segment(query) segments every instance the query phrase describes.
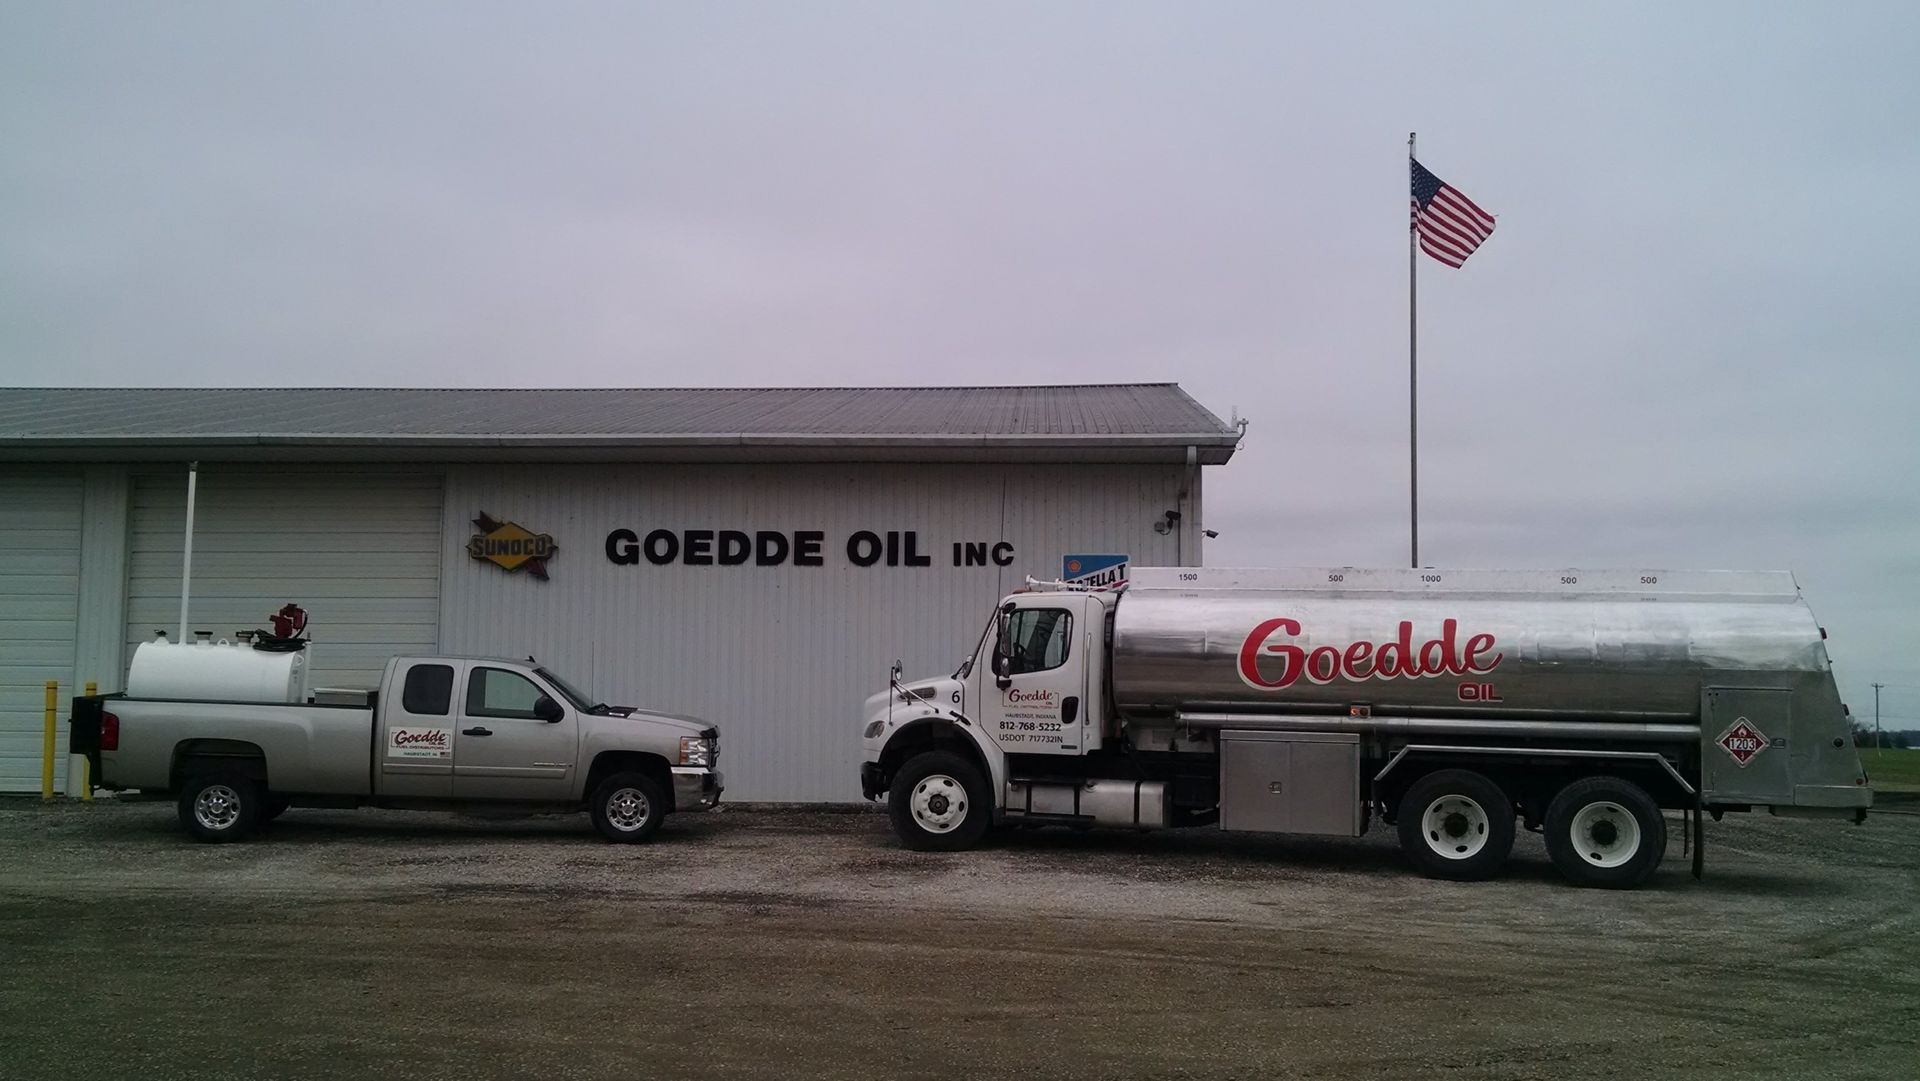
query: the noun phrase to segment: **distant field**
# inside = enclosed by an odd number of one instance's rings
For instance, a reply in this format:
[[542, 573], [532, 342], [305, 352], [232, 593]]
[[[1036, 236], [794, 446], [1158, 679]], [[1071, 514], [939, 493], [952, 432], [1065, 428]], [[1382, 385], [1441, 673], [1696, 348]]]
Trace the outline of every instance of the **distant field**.
[[1861, 748], [1860, 753], [1873, 787], [1877, 789], [1905, 789], [1920, 792], [1920, 750], [1871, 749]]

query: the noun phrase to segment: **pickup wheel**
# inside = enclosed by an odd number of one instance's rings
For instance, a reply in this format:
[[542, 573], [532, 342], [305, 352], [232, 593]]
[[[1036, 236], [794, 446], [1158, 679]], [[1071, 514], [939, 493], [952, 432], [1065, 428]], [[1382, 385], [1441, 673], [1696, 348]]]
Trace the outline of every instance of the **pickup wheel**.
[[1498, 786], [1481, 774], [1466, 770], [1441, 770], [1416, 780], [1401, 799], [1397, 817], [1400, 842], [1407, 856], [1424, 876], [1459, 881], [1480, 881], [1498, 874], [1510, 852], [1515, 838], [1515, 813], [1510, 800]]
[[1561, 791], [1549, 805], [1543, 837], [1553, 863], [1570, 882], [1579, 887], [1627, 889], [1639, 886], [1657, 869], [1665, 854], [1667, 824], [1657, 804], [1640, 786], [1619, 778], [1600, 775], [1576, 781]]
[[624, 772], [608, 777], [597, 786], [591, 798], [589, 809], [594, 826], [607, 840], [619, 843], [637, 843], [647, 841], [658, 831], [666, 813], [667, 801], [657, 782], [642, 773]]
[[922, 851], [956, 851], [973, 847], [986, 835], [993, 812], [987, 781], [970, 761], [950, 751], [927, 751], [908, 760], [897, 772], [890, 783], [889, 814], [895, 834], [911, 849]]
[[190, 835], [203, 842], [224, 843], [243, 839], [253, 833], [262, 822], [265, 803], [263, 786], [243, 773], [232, 770], [216, 770], [191, 775], [181, 789], [177, 805], [180, 820]]

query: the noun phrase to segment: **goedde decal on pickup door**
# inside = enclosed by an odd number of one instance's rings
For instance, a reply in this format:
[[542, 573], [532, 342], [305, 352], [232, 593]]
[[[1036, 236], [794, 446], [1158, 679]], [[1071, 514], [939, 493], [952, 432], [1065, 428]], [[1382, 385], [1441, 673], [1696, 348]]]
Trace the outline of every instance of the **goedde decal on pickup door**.
[[386, 753], [389, 758], [432, 759], [446, 759], [451, 757], [452, 730], [448, 728], [396, 727], [388, 729]]

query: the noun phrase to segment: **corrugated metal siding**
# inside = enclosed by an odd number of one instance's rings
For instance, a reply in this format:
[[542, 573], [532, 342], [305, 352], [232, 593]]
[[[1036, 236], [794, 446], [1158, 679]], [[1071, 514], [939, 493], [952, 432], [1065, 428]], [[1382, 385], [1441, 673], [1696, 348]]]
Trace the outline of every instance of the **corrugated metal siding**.
[[77, 621], [75, 675], [77, 687], [92, 680], [102, 694], [123, 689], [126, 664], [124, 639], [126, 634], [127, 555], [131, 485], [127, 469], [117, 466], [90, 466], [85, 469], [84, 521], [81, 542], [80, 606]]
[[[357, 470], [267, 471], [202, 467], [197, 494], [190, 625], [229, 638], [236, 629], [266, 627], [268, 615], [290, 601], [310, 612], [315, 685], [373, 685], [390, 655], [435, 650], [438, 640], [442, 477], [436, 473]], [[171, 638], [177, 628], [185, 497], [185, 471], [135, 476], [132, 496], [126, 633], [129, 649], [164, 628]]]
[[[1129, 552], [1142, 565], [1177, 562], [1177, 534], [1154, 534], [1151, 522], [1174, 505], [1184, 470], [1173, 466], [1023, 467], [796, 465], [565, 468], [455, 468], [448, 477], [441, 626], [448, 651], [534, 655], [609, 701], [687, 712], [721, 724], [730, 799], [820, 801], [857, 799], [858, 729], [863, 698], [885, 688], [886, 668], [897, 656], [913, 676], [948, 672], [972, 649], [993, 603], [1026, 575], [1057, 577], [1066, 552]], [[625, 526], [644, 536], [651, 529], [823, 530], [827, 536], [822, 567], [614, 565], [603, 551], [608, 532]], [[482, 512], [553, 536], [560, 549], [544, 582], [468, 559], [469, 519]], [[845, 557], [845, 538], [857, 530], [918, 530], [932, 567], [853, 567]], [[1007, 568], [952, 566], [953, 541], [1013, 541], [1017, 559]]]
[[[0, 474], [0, 579], [0, 791], [39, 791], [41, 776], [45, 681], [60, 680], [63, 701], [72, 693], [80, 570], [83, 487], [79, 474]], [[66, 743], [63, 731], [57, 735], [56, 785], [64, 785]]]

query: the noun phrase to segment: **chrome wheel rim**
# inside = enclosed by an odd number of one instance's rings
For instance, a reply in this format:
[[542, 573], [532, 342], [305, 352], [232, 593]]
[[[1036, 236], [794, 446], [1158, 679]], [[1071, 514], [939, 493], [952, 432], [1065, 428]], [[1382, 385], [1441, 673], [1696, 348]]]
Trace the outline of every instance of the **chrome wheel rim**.
[[241, 801], [238, 792], [226, 785], [210, 785], [200, 791], [195, 800], [193, 810], [196, 823], [209, 830], [220, 831], [232, 828], [238, 820], [241, 812]]
[[1422, 813], [1421, 834], [1431, 851], [1449, 860], [1463, 860], [1471, 858], [1484, 849], [1490, 837], [1490, 817], [1477, 801], [1459, 794], [1446, 794], [1433, 800]]
[[934, 774], [921, 779], [913, 789], [910, 805], [916, 825], [930, 833], [943, 834], [958, 828], [967, 816], [968, 800], [964, 786], [953, 777], [943, 774]]
[[1598, 801], [1582, 807], [1572, 820], [1569, 830], [1571, 844], [1584, 862], [1597, 868], [1614, 868], [1629, 862], [1641, 849], [1642, 834], [1638, 821], [1624, 806], [1606, 801]]
[[631, 832], [642, 828], [651, 815], [650, 801], [644, 793], [634, 788], [629, 787], [616, 790], [606, 802], [606, 818], [615, 828], [625, 832]]

